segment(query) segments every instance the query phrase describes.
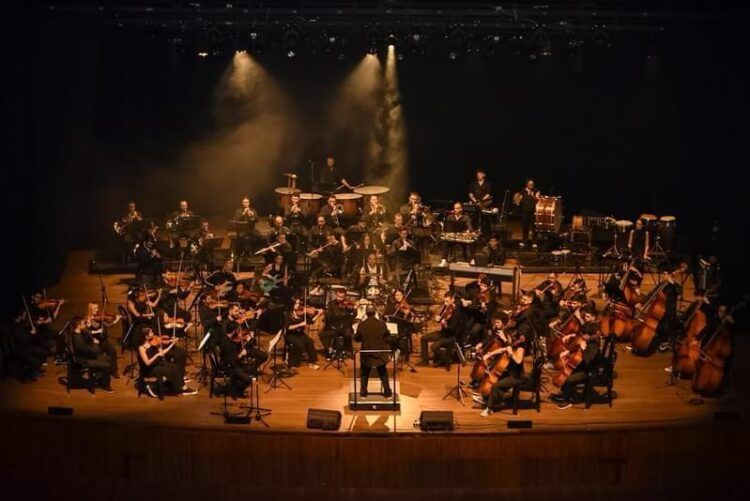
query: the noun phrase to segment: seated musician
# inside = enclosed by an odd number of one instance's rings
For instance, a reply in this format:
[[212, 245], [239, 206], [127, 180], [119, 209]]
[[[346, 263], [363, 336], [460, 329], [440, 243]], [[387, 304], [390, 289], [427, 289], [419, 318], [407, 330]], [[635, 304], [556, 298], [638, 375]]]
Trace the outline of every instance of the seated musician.
[[[174, 340], [165, 342], [156, 335], [152, 329], [146, 328], [143, 334], [144, 340], [140, 345], [138, 349], [139, 364], [141, 368], [141, 376], [146, 377], [152, 377], [163, 378], [168, 385], [168, 390], [170, 394], [190, 396], [197, 395], [197, 390], [189, 388], [186, 384], [185, 373], [185, 367], [187, 356], [184, 350], [177, 346]], [[157, 397], [155, 390], [146, 384], [146, 391], [153, 397]]]
[[[468, 232], [472, 231], [472, 224], [470, 219], [467, 215], [463, 213], [463, 207], [461, 202], [455, 202], [453, 206], [453, 211], [446, 218], [444, 226], [444, 231], [454, 233]], [[460, 246], [463, 254], [464, 261], [469, 262], [470, 258], [470, 244], [444, 241], [443, 244], [442, 258], [439, 267], [446, 267], [449, 255], [455, 256], [455, 250], [456, 246]]]
[[258, 339], [255, 334], [256, 322], [256, 313], [250, 310], [246, 311], [241, 309], [238, 305], [232, 305], [227, 310], [226, 318], [223, 322], [223, 330], [228, 333], [234, 332], [234, 339], [240, 350], [240, 358], [246, 366], [248, 366], [253, 374], [268, 360], [268, 354], [258, 347]]
[[126, 307], [132, 326], [127, 343], [130, 347], [134, 348], [142, 343], [142, 327], [148, 326], [152, 326], [155, 318], [154, 310], [158, 305], [161, 295], [161, 291], [157, 291], [155, 298], [150, 298], [146, 291], [142, 287], [129, 292]]
[[558, 403], [557, 408], [563, 410], [572, 407], [571, 397], [576, 386], [587, 381], [589, 372], [593, 369], [598, 361], [600, 353], [598, 330], [598, 325], [594, 318], [596, 318], [592, 311], [586, 309], [583, 313], [584, 323], [577, 338], [579, 340], [576, 346], [570, 350], [566, 350], [561, 353], [560, 358], [563, 359], [571, 355], [573, 350], [581, 350], [583, 355], [582, 360], [561, 386], [561, 392], [550, 397], [554, 402]]
[[420, 340], [421, 365], [425, 366], [429, 364], [428, 355], [428, 345], [432, 342], [433, 364], [436, 367], [443, 365], [448, 372], [450, 369], [450, 360], [452, 349], [457, 341], [461, 342], [463, 323], [461, 308], [457, 303], [457, 299], [455, 293], [448, 291], [443, 295], [443, 307], [440, 314], [435, 318], [440, 326], [440, 330], [422, 336]]
[[260, 298], [258, 293], [251, 291], [247, 287], [244, 281], [238, 281], [233, 288], [227, 295], [227, 300], [231, 303], [237, 303], [241, 308], [245, 310], [256, 307]]
[[[474, 349], [478, 357], [481, 357], [485, 362], [489, 360], [489, 357], [485, 358], [489, 348], [494, 342], [498, 342], [503, 346], [511, 345], [511, 338], [509, 334], [506, 334], [504, 330], [509, 320], [508, 314], [500, 310], [493, 312], [491, 319], [490, 327], [486, 330], [482, 339], [474, 345]], [[472, 379], [470, 384], [474, 389], [479, 385], [480, 380]]]
[[202, 220], [197, 236], [191, 241], [190, 246], [191, 255], [192, 253], [198, 261], [204, 264], [208, 264], [210, 261], [210, 257], [208, 249], [204, 248], [205, 241], [215, 238], [215, 234], [210, 227], [210, 223], [206, 220]]
[[176, 286], [160, 294], [160, 299], [158, 303], [158, 307], [168, 313], [171, 317], [175, 317], [181, 320], [184, 325], [188, 324], [191, 319], [191, 315], [180, 303], [180, 301], [186, 301], [191, 293], [191, 284], [186, 280], [179, 284], [176, 283], [177, 275], [164, 274], [165, 284], [171, 286], [173, 282]]
[[283, 214], [284, 221], [291, 231], [293, 235], [295, 235], [298, 242], [302, 242], [306, 239], [309, 214], [307, 210], [301, 204], [300, 193], [295, 191], [291, 196], [291, 203], [289, 207], [285, 207]]
[[32, 381], [45, 372], [43, 366], [49, 354], [48, 350], [35, 344], [35, 340], [36, 330], [29, 321], [25, 308], [16, 316], [10, 329], [10, 336], [13, 341], [13, 359], [18, 362], [21, 369], [18, 375], [21, 382]]
[[189, 236], [181, 226], [182, 221], [187, 218], [194, 216], [194, 213], [189, 208], [188, 200], [179, 200], [178, 208], [170, 213], [169, 218], [167, 222], [166, 227], [170, 235], [170, 248], [180, 248], [180, 238], [186, 238]]
[[395, 320], [398, 326], [398, 345], [397, 347], [400, 351], [400, 356], [405, 360], [409, 361], [412, 348], [412, 336], [417, 330], [413, 322], [415, 318], [413, 308], [409, 303], [405, 293], [402, 289], [397, 288], [387, 297], [385, 311], [390, 318]]
[[382, 226], [387, 220], [387, 210], [381, 201], [379, 196], [375, 195], [371, 195], [369, 198], [369, 208], [363, 218], [365, 228], [369, 231], [375, 231], [382, 227]]
[[475, 283], [471, 283], [466, 286], [466, 298], [468, 301], [466, 310], [467, 314], [467, 324], [466, 329], [468, 336], [468, 342], [475, 344], [480, 341], [490, 322], [498, 305], [496, 288], [492, 282], [486, 275], [480, 274], [478, 279]]
[[291, 229], [284, 225], [284, 218], [281, 216], [275, 216], [273, 219], [271, 228], [269, 233], [267, 237], [267, 241], [269, 244], [277, 241], [279, 236], [279, 235], [283, 234], [288, 237], [291, 233]]
[[402, 226], [399, 230], [399, 237], [393, 241], [388, 248], [387, 253], [390, 266], [396, 273], [400, 275], [409, 270], [414, 268], [418, 261], [419, 255], [415, 256], [416, 246], [414, 242], [409, 237], [409, 230]]
[[49, 357], [53, 352], [56, 354], [61, 354], [63, 350], [62, 339], [57, 332], [52, 326], [59, 316], [62, 306], [66, 303], [65, 299], [54, 299], [46, 298], [44, 293], [37, 292], [31, 295], [28, 305], [30, 318], [34, 327], [34, 331], [33, 344], [46, 352]]
[[501, 244], [500, 240], [495, 234], [489, 237], [488, 245], [483, 250], [483, 254], [486, 256], [487, 260], [486, 266], [490, 267], [499, 266], [503, 266], [505, 262], [505, 252]]
[[262, 276], [262, 282], [261, 287], [266, 292], [267, 292], [278, 287], [289, 287], [290, 272], [282, 253], [277, 253], [269, 264], [263, 269]]
[[319, 214], [316, 218], [316, 224], [311, 229], [308, 234], [308, 246], [311, 251], [322, 246], [326, 243], [326, 233], [332, 233], [333, 229], [327, 224], [325, 216]]
[[664, 268], [661, 273], [661, 278], [660, 282], [665, 284], [662, 289], [662, 292], [666, 298], [664, 315], [658, 324], [656, 332], [656, 340], [659, 352], [665, 352], [671, 349], [682, 329], [682, 326], [677, 314], [677, 309], [678, 301], [682, 294], [682, 286], [675, 279], [675, 274], [673, 268]]
[[310, 253], [313, 260], [311, 266], [316, 275], [323, 273], [336, 277], [340, 277], [344, 261], [343, 246], [334, 233], [327, 233], [325, 243], [322, 247], [315, 250]]
[[185, 337], [187, 334], [187, 330], [193, 325], [189, 320], [189, 313], [186, 321], [184, 317], [178, 316], [174, 316], [174, 309], [162, 308], [157, 309], [157, 321], [159, 322], [159, 326], [157, 330], [170, 337], [181, 338]]
[[633, 289], [636, 296], [640, 296], [640, 286], [643, 279], [643, 275], [636, 265], [628, 262], [623, 262], [620, 270], [610, 275], [604, 285], [604, 295], [611, 301], [621, 303], [627, 303], [622, 286], [622, 282], [626, 274], [628, 275], [627, 284], [625, 284]]
[[307, 354], [308, 367], [317, 370], [320, 368], [317, 363], [317, 353], [315, 348], [313, 339], [307, 334], [306, 330], [308, 325], [313, 323], [320, 313], [319, 311], [308, 307], [306, 312], [303, 302], [298, 297], [293, 300], [292, 306], [286, 314], [285, 319], [286, 332], [285, 337], [285, 343], [293, 345], [300, 348], [303, 353]]
[[409, 237], [411, 237], [411, 227], [404, 223], [405, 217], [402, 213], [399, 212], [394, 214], [393, 218], [391, 223], [382, 227], [379, 233], [382, 243], [386, 247], [391, 245], [393, 241], [398, 238], [401, 228], [407, 228]]
[[[499, 356], [509, 356], [508, 366], [493, 385], [486, 399], [481, 395], [473, 395], [473, 400], [480, 405], [485, 406], [480, 416], [487, 417], [493, 414], [496, 408], [500, 406], [513, 386], [522, 382], [524, 377], [524, 369], [523, 362], [527, 349], [527, 341], [522, 334], [517, 333], [513, 336], [508, 336], [503, 331], [503, 335], [509, 342], [494, 350], [483, 355], [484, 360], [489, 364], [492, 359]], [[493, 319], [493, 328], [497, 329], [496, 325], [500, 325], [501, 330], [508, 320], [507, 315], [499, 311]]]
[[639, 218], [635, 223], [634, 228], [630, 230], [628, 238], [628, 248], [630, 255], [638, 261], [643, 261], [648, 260], [648, 258], [650, 247], [650, 233], [645, 227], [644, 221]]
[[486, 180], [486, 174], [484, 168], [478, 168], [476, 171], [476, 179], [470, 183], [468, 196], [471, 203], [476, 205], [484, 209], [488, 208], [492, 203], [493, 200], [491, 187], [490, 183]]
[[382, 247], [376, 243], [370, 233], [364, 232], [359, 240], [354, 242], [349, 248], [345, 250], [347, 260], [346, 265], [345, 275], [349, 277], [353, 271], [356, 275], [352, 281], [358, 280], [359, 276], [358, 274], [361, 268], [365, 264], [368, 254], [373, 253], [380, 254]]
[[233, 259], [227, 259], [224, 263], [221, 269], [215, 271], [208, 275], [204, 280], [207, 285], [214, 288], [227, 289], [223, 292], [227, 292], [236, 284], [237, 280], [233, 270], [235, 263]]
[[319, 211], [318, 215], [324, 217], [328, 226], [332, 228], [337, 235], [340, 235], [344, 233], [344, 228], [348, 225], [345, 219], [342, 205], [337, 202], [336, 195], [332, 194], [327, 197], [326, 204]]
[[359, 274], [358, 285], [363, 292], [370, 287], [381, 288], [385, 286], [385, 277], [383, 267], [377, 261], [376, 253], [372, 252], [368, 254], [365, 264], [360, 269]]
[[289, 266], [290, 271], [294, 271], [296, 267], [297, 257], [292, 245], [288, 240], [288, 234], [282, 232], [278, 234], [277, 240], [270, 245], [274, 248], [268, 250], [264, 255], [267, 263], [272, 263], [276, 256], [280, 255], [284, 257], [285, 264]]
[[511, 319], [515, 326], [516, 331], [524, 336], [525, 339], [531, 342], [547, 336], [548, 332], [548, 325], [543, 312], [541, 302], [533, 290], [531, 291], [525, 291], [521, 296], [519, 304]]
[[[390, 334], [385, 322], [377, 318], [375, 306], [369, 304], [366, 308], [366, 319], [358, 325], [355, 340], [361, 343], [361, 350], [390, 350], [389, 340]], [[368, 397], [368, 385], [370, 373], [373, 367], [377, 370], [383, 389], [383, 397], [390, 398], [393, 394], [388, 380], [387, 365], [391, 355], [385, 353], [361, 353], [360, 396], [364, 398]]]
[[334, 192], [338, 189], [340, 185], [345, 187], [350, 190], [354, 189], [348, 181], [343, 176], [339, 174], [338, 170], [335, 165], [335, 158], [330, 154], [326, 159], [326, 164], [318, 172], [317, 183], [315, 183], [315, 192], [322, 194], [329, 194]]
[[109, 393], [115, 392], [111, 387], [111, 379], [112, 369], [110, 359], [106, 353], [100, 348], [99, 343], [91, 334], [87, 326], [84, 318], [76, 317], [71, 322], [72, 329], [71, 340], [72, 349], [76, 362], [90, 370], [97, 386]]
[[332, 352], [333, 342], [335, 338], [343, 338], [343, 349], [351, 353], [353, 332], [352, 326], [354, 317], [354, 306], [346, 300], [346, 292], [344, 288], [336, 289], [335, 298], [328, 303], [325, 314], [325, 325], [320, 334], [320, 339], [326, 355], [326, 360], [330, 360], [332, 356]]
[[405, 226], [416, 227], [422, 226], [423, 212], [425, 208], [421, 203], [421, 198], [416, 191], [412, 191], [409, 195], [407, 203], [406, 203], [400, 207], [399, 212], [402, 216], [402, 222], [405, 221]]
[[262, 238], [256, 227], [258, 216], [257, 212], [251, 207], [251, 202], [248, 196], [242, 198], [240, 207], [234, 211], [233, 220], [241, 224], [237, 232], [237, 239], [234, 251], [239, 255], [246, 254], [252, 251], [256, 246], [260, 245]]
[[540, 300], [543, 314], [548, 321], [558, 316], [559, 310], [559, 302], [562, 297], [563, 288], [558, 279], [557, 273], [553, 271], [548, 273], [547, 279], [540, 283], [534, 290], [535, 293]]
[[229, 305], [227, 301], [221, 299], [218, 291], [214, 289], [205, 290], [201, 298], [198, 311], [200, 321], [206, 334], [211, 333], [210, 340], [212, 344], [218, 343], [220, 337], [219, 332], [221, 329]]
[[126, 225], [134, 221], [139, 221], [143, 220], [141, 213], [137, 210], [136, 203], [132, 201], [128, 203], [125, 215], [123, 217], [120, 222], [122, 226]]
[[116, 233], [121, 236], [122, 254], [127, 261], [131, 256], [131, 252], [134, 246], [137, 242], [137, 236], [128, 231], [128, 225], [135, 221], [142, 221], [143, 219], [141, 213], [137, 210], [135, 202], [129, 202], [125, 214], [119, 221], [115, 222], [114, 227]]
[[119, 379], [119, 375], [117, 351], [106, 332], [106, 328], [112, 327], [119, 322], [121, 318], [119, 314], [109, 316], [101, 315], [99, 309], [99, 304], [93, 303], [88, 303], [87, 309], [87, 313], [84, 319], [87, 328], [94, 341], [98, 345], [100, 349], [109, 359], [111, 371], [111, 376], [116, 379]]

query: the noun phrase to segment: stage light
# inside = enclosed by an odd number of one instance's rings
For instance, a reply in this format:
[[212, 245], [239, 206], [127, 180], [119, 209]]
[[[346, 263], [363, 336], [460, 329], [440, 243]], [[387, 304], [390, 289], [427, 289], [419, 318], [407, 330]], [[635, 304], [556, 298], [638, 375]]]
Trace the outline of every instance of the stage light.
[[259, 37], [259, 33], [256, 31], [251, 31], [249, 34], [250, 39], [253, 41], [257, 40]]
[[204, 51], [200, 51], [198, 52], [197, 53], [198, 57], [204, 58], [208, 56], [208, 52]]
[[287, 53], [287, 57], [290, 58], [294, 58], [296, 55], [296, 51], [293, 49], [288, 49]]
[[456, 51], [450, 51], [448, 54], [448, 58], [451, 60], [456, 60], [458, 55]]

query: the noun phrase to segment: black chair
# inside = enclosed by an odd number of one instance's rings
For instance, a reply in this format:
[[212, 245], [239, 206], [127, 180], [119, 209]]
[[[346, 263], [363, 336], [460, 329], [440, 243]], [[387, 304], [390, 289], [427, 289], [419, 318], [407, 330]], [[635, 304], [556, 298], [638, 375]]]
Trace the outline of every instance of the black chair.
[[72, 333], [68, 331], [62, 335], [66, 336], [63, 356], [67, 367], [66, 384], [66, 391], [69, 393], [75, 382], [83, 381], [90, 393], [95, 394], [96, 380], [96, 376], [94, 371], [84, 363], [77, 360], [74, 351], [72, 343]]
[[513, 414], [517, 416], [521, 401], [520, 396], [520, 392], [527, 392], [531, 393], [531, 398], [523, 401], [531, 403], [536, 411], [540, 413], [541, 399], [540, 393], [541, 383], [541, 379], [544, 363], [544, 357], [538, 357], [534, 359], [531, 373], [523, 378], [521, 382], [513, 386], [512, 391], [512, 400]]
[[589, 373], [583, 391], [586, 410], [590, 408], [595, 397], [602, 396], [596, 390], [597, 387], [606, 388], [604, 395], [609, 407], [613, 406], [614, 393], [613, 390], [613, 381], [615, 377], [615, 373], [614, 369], [617, 358], [616, 343], [612, 337], [605, 340], [601, 356], [598, 362]]
[[221, 379], [223, 383], [223, 391], [226, 393], [229, 387], [229, 381], [231, 377], [230, 371], [228, 369], [221, 361], [221, 356], [218, 347], [207, 346], [205, 349], [206, 350], [209, 362], [209, 397], [213, 398], [215, 392], [217, 379]]

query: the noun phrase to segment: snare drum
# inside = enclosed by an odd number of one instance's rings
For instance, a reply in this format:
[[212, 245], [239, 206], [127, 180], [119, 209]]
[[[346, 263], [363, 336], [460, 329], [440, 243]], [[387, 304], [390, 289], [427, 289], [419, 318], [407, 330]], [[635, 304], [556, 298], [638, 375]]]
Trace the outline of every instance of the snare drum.
[[359, 209], [362, 199], [362, 195], [357, 193], [343, 193], [341, 194], [336, 194], [337, 203], [341, 204], [343, 208], [343, 216], [349, 218], [356, 218], [359, 214]]
[[379, 300], [381, 296], [382, 291], [380, 286], [375, 285], [371, 285], [366, 288], [365, 293], [365, 298], [371, 301]]

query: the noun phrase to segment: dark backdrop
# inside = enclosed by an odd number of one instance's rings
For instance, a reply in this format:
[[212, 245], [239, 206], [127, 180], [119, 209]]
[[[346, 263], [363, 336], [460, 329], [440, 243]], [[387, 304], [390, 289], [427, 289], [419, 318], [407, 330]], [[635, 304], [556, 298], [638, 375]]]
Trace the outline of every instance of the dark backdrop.
[[[462, 198], [473, 167], [486, 167], [499, 197], [506, 188], [516, 189], [527, 176], [533, 176], [544, 192], [564, 195], [567, 215], [588, 208], [629, 220], [644, 212], [676, 215], [680, 233], [696, 241], [699, 248], [713, 218], [721, 221], [725, 236], [724, 271], [739, 290], [748, 274], [742, 261], [747, 197], [742, 175], [748, 102], [741, 31], [728, 21], [675, 26], [661, 36], [656, 59], [645, 56], [652, 51], [644, 39], [614, 41], [614, 47], [571, 56], [560, 50], [535, 62], [509, 53], [490, 60], [474, 54], [452, 62], [439, 54], [426, 58], [407, 57], [398, 63], [399, 83], [407, 128], [410, 184], [428, 198]], [[231, 57], [201, 59], [150, 40], [144, 34], [37, 21], [21, 14], [3, 18], [5, 45], [17, 48], [5, 59], [2, 100], [6, 115], [2, 203], [9, 283], [2, 302], [7, 309], [20, 291], [57, 281], [70, 248], [99, 248], [111, 235], [111, 224], [129, 199], [135, 198], [146, 213], [161, 217], [184, 194], [175, 189], [185, 149], [215, 133], [212, 93]], [[321, 161], [326, 151], [336, 154], [348, 177], [357, 182], [363, 176], [357, 161], [364, 146], [356, 120], [332, 136], [326, 114], [340, 84], [358, 62], [358, 58], [304, 57], [295, 59], [264, 54], [257, 59], [289, 97], [298, 118], [298, 134], [278, 170], [295, 170], [306, 176], [305, 160]], [[227, 183], [226, 189], [202, 198], [195, 211], [219, 215], [235, 205], [238, 196], [249, 191], [265, 211], [272, 207], [271, 186], [258, 191], [240, 181]]]

